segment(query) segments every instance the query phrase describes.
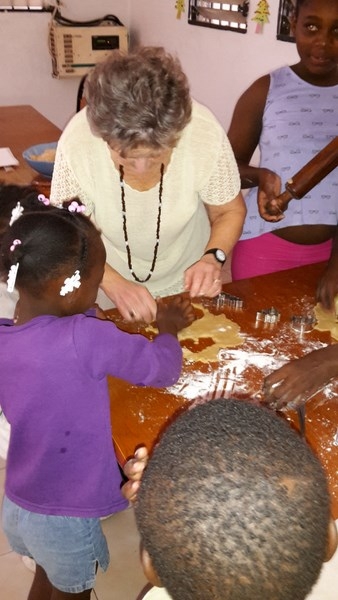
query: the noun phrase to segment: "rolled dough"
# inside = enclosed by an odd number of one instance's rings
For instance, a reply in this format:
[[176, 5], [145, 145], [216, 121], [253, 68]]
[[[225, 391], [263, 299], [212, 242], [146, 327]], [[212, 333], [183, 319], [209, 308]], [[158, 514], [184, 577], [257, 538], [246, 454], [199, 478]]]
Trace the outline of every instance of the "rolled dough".
[[314, 328], [320, 331], [330, 331], [332, 337], [336, 340], [338, 340], [338, 324], [336, 314], [332, 312], [326, 310], [320, 305], [322, 304], [317, 303], [314, 309], [315, 317], [316, 315], [317, 322]]
[[[239, 325], [226, 317], [223, 313], [218, 315], [214, 315], [200, 305], [193, 305], [199, 312], [203, 311], [203, 316], [197, 319], [188, 327], [179, 332], [178, 337], [182, 347], [184, 359], [192, 361], [208, 362], [217, 362], [219, 350], [229, 347], [235, 347], [243, 344], [243, 338], [239, 335], [240, 331]], [[156, 331], [149, 326], [146, 331]]]

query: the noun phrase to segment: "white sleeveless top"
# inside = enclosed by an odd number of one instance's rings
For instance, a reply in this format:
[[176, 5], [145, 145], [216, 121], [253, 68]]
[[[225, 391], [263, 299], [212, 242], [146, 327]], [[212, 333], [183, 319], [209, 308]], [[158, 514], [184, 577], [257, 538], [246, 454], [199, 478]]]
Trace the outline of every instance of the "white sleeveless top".
[[[261, 156], [259, 165], [277, 173], [282, 179], [282, 192], [285, 188], [285, 182], [295, 174], [338, 134], [338, 85], [327, 87], [314, 86], [302, 80], [288, 67], [283, 67], [270, 74], [270, 84], [263, 116], [263, 127], [259, 145]], [[319, 224], [336, 225], [338, 221], [338, 169], [335, 169], [301, 200], [292, 200], [289, 204], [283, 220], [277, 223], [266, 222], [259, 215], [257, 205], [257, 187], [250, 189], [245, 199], [248, 209], [241, 240], [253, 238], [273, 230], [290, 226], [309, 224]]]

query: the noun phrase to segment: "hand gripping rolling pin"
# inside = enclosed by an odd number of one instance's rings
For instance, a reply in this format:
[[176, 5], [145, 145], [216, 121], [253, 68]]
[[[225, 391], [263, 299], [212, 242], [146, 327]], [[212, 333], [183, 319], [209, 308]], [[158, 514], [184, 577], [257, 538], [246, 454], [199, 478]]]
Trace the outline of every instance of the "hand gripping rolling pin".
[[290, 179], [285, 183], [285, 191], [274, 201], [266, 208], [270, 215], [277, 215], [286, 210], [291, 199], [300, 199], [321, 181], [334, 169], [338, 166], [338, 137], [336, 137], [328, 144], [316, 155], [299, 171]]

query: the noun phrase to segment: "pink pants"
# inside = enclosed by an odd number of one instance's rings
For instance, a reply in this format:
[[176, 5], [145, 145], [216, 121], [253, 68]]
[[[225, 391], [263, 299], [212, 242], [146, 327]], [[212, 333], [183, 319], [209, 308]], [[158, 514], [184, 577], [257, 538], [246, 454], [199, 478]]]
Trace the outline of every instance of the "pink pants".
[[233, 250], [231, 264], [233, 280], [237, 280], [280, 271], [318, 262], [327, 261], [331, 255], [332, 243], [331, 239], [323, 243], [314, 245], [305, 245], [289, 242], [271, 233], [267, 233], [251, 239], [240, 241], [236, 244]]

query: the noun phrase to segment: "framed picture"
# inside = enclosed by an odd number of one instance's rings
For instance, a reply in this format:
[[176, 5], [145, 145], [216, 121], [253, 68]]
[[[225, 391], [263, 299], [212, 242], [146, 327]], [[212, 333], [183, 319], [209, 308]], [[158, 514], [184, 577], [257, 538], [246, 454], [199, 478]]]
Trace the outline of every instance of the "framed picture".
[[221, 2], [210, 0], [189, 0], [188, 24], [234, 31], [240, 33], [247, 33], [247, 18], [249, 7], [249, 0], [232, 0], [231, 4], [228, 2]]
[[291, 32], [291, 21], [294, 13], [295, 7], [295, 0], [280, 0], [278, 16], [277, 31], [277, 39], [280, 40], [290, 42], [296, 42]]

